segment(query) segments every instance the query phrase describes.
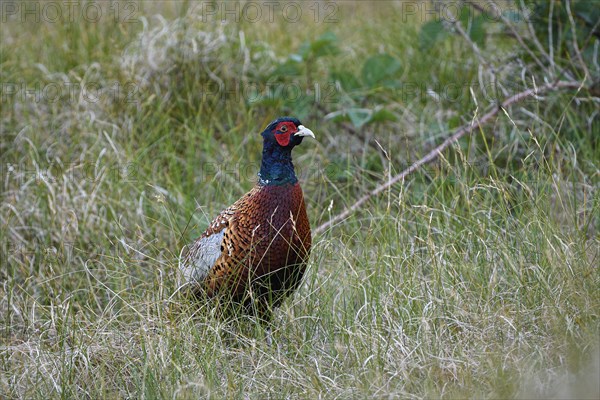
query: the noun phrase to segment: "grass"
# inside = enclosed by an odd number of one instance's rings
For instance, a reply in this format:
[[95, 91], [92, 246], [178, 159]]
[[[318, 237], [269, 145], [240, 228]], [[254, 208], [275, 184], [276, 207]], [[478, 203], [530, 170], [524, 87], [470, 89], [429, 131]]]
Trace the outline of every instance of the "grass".
[[[422, 18], [407, 16], [401, 2], [372, 7], [356, 2], [333, 3], [335, 22], [327, 23], [306, 4], [301, 26], [276, 16], [273, 22], [206, 18], [199, 13], [209, 3], [189, 2], [136, 3], [131, 24], [106, 11], [97, 23], [54, 23], [14, 17], [2, 25], [1, 74], [3, 84], [1, 162], [0, 397], [15, 398], [516, 398], [597, 398], [600, 394], [598, 231], [599, 220], [597, 99], [587, 91], [556, 93], [512, 107], [489, 126], [464, 139], [408, 181], [369, 201], [366, 208], [316, 238], [304, 284], [275, 314], [273, 347], [266, 346], [263, 329], [250, 321], [224, 323], [214, 317], [211, 306], [172, 296], [177, 287], [177, 260], [181, 247], [199, 235], [217, 213], [253, 186], [262, 146], [257, 133], [273, 118], [286, 114], [298, 115], [317, 134], [317, 141], [306, 141], [294, 152], [313, 228], [438, 144], [448, 131], [479, 114], [490, 103], [477, 83], [490, 78], [467, 42], [457, 35], [425, 51], [418, 41]], [[315, 84], [327, 89], [332, 69], [360, 76], [363, 60], [381, 52], [401, 60], [401, 81], [425, 89], [379, 88], [355, 94], [337, 86], [329, 102], [316, 103], [270, 96], [255, 101], [235, 88], [296, 87], [314, 98]], [[497, 67], [501, 90], [509, 94], [541, 77], [522, 72], [516, 42], [496, 32], [481, 50]], [[313, 58], [297, 76], [279, 76], [276, 67], [326, 32], [334, 32], [338, 53]], [[357, 106], [387, 108], [395, 118], [354, 129], [327, 114]], [[72, 88], [52, 96], [53, 85]]]

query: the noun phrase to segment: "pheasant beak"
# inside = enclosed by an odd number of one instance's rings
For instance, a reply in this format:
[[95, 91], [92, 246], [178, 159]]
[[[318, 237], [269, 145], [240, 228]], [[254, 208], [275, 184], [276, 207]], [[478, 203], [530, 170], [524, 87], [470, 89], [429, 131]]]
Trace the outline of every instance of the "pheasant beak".
[[298, 131], [293, 135], [296, 136], [300, 136], [302, 137], [309, 136], [315, 139], [315, 135], [314, 134], [311, 130], [301, 125], [298, 126]]

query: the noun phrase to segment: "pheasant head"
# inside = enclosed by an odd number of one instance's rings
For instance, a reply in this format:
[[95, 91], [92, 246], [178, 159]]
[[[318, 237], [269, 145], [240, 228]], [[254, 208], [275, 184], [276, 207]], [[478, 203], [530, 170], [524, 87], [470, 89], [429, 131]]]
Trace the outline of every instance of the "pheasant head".
[[303, 138], [307, 136], [315, 138], [314, 133], [309, 129], [303, 126], [298, 119], [291, 117], [284, 117], [271, 122], [262, 133], [263, 141], [263, 150], [261, 167], [259, 175], [259, 185], [272, 185], [295, 184], [297, 180], [292, 162], [291, 152], [294, 147], [302, 143]]

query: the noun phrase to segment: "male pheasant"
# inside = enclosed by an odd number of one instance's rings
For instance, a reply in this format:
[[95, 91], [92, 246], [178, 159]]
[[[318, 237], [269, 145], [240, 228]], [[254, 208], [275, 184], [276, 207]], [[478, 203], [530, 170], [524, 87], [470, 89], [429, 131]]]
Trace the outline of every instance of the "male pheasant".
[[261, 134], [263, 138], [262, 161], [257, 183], [254, 188], [217, 216], [202, 235], [182, 251], [180, 269], [186, 282], [192, 286], [196, 294], [223, 300], [242, 305], [245, 312], [255, 314], [261, 323], [268, 323], [272, 316], [272, 309], [278, 305], [299, 286], [304, 273], [311, 246], [311, 233], [303, 195], [295, 173], [291, 155], [292, 149], [301, 143], [305, 136], [315, 137], [311, 130], [303, 126], [297, 118], [284, 117], [271, 122]]

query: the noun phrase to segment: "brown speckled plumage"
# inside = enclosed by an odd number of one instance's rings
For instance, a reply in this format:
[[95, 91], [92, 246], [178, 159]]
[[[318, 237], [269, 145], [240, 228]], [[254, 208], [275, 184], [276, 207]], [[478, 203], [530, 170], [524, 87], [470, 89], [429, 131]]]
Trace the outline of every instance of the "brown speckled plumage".
[[[195, 290], [203, 295], [225, 299], [244, 305], [247, 311], [254, 311], [262, 321], [269, 321], [272, 307], [276, 307], [299, 286], [304, 273], [311, 246], [311, 234], [302, 191], [297, 181], [274, 184], [261, 180], [253, 189], [217, 216], [200, 238], [188, 246], [182, 255], [181, 268], [188, 281], [193, 283]], [[298, 123], [301, 128], [313, 134]]]

